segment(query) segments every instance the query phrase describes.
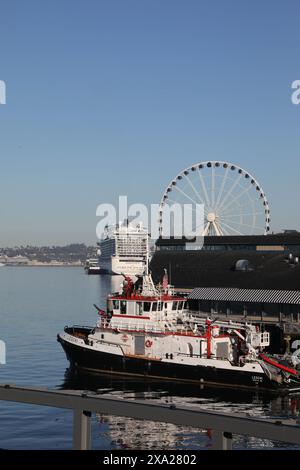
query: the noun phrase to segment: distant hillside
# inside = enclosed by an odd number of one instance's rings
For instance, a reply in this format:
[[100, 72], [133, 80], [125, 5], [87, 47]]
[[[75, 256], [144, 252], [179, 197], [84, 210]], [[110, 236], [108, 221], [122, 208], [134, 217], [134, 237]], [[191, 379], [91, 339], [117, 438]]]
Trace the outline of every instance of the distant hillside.
[[42, 262], [49, 262], [54, 260], [64, 262], [74, 262], [79, 260], [83, 263], [87, 258], [96, 256], [97, 247], [93, 246], [87, 246], [82, 243], [72, 244], [64, 246], [47, 246], [41, 247], [29, 246], [24, 246], [9, 248], [0, 248], [0, 256], [5, 255], [11, 257], [19, 255], [27, 257], [30, 260], [34, 260]]

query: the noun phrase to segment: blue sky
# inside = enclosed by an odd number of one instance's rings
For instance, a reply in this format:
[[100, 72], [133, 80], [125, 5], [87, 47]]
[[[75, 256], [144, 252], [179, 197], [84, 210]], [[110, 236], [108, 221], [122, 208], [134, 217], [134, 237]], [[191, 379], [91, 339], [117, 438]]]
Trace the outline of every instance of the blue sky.
[[0, 78], [7, 84], [7, 105], [0, 105], [0, 161], [1, 167], [0, 246], [20, 244], [61, 244], [80, 241], [95, 243], [96, 206], [103, 202], [115, 203], [118, 194], [127, 194], [130, 202], [157, 203], [170, 179], [184, 168], [196, 162], [211, 159], [232, 161], [253, 173], [262, 185], [268, 197], [272, 213], [272, 229], [300, 228], [298, 207], [300, 170], [299, 148], [300, 142], [300, 107], [291, 103], [291, 82], [300, 78], [299, 44], [300, 36], [299, 23], [300, 5], [296, 0], [283, 2], [234, 0], [203, 1], [199, 0], [54, 0], [50, 2], [12, 0], [1, 2], [0, 51]]

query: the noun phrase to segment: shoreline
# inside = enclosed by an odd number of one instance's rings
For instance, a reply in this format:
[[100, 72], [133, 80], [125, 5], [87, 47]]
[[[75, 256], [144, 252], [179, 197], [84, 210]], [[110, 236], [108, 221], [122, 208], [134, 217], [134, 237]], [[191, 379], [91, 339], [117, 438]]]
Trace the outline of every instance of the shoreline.
[[40, 264], [34, 263], [36, 264], [17, 265], [10, 264], [12, 265], [5, 265], [1, 267], [5, 268], [16, 267], [20, 268], [29, 267], [33, 268], [36, 267], [69, 267], [84, 268], [84, 265], [72, 264], [54, 264], [48, 263], [50, 264], [42, 263], [38, 263]]

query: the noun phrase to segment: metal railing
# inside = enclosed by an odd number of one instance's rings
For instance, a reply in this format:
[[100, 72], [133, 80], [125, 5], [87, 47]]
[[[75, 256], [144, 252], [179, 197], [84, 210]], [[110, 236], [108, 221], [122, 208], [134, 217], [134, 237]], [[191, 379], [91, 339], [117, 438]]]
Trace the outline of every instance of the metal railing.
[[107, 325], [106, 328], [111, 329], [115, 329], [119, 331], [134, 331], [148, 333], [163, 333], [168, 332], [175, 333], [179, 333], [183, 335], [190, 335], [193, 331], [190, 327], [186, 327], [176, 323], [172, 324], [169, 320], [165, 320], [163, 325], [158, 325], [154, 322], [135, 323], [121, 322], [114, 322]]
[[135, 418], [133, 419], [170, 423], [204, 429], [212, 429], [212, 449], [218, 449], [227, 450], [232, 448], [232, 440], [233, 434], [250, 436], [300, 445], [300, 424], [295, 420], [282, 420], [255, 418], [239, 414], [233, 414], [199, 410], [191, 407], [160, 404], [101, 395], [91, 392], [86, 392], [71, 390], [50, 390], [43, 388], [18, 387], [13, 385], [2, 384], [0, 388], [0, 400], [60, 408], [73, 410], [73, 449], [87, 450], [91, 448], [91, 413]]

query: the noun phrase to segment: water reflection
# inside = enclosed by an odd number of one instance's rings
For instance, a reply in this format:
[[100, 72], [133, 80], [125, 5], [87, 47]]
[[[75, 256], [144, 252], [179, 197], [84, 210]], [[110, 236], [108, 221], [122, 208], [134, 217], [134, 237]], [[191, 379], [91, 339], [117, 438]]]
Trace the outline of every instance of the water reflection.
[[[281, 419], [294, 418], [300, 422], [300, 396], [275, 396], [257, 391], [245, 391], [245, 392], [192, 385], [168, 383], [115, 377], [108, 375], [91, 376], [77, 373], [71, 370], [67, 370], [64, 382], [61, 387], [65, 389], [75, 389], [95, 391], [99, 394], [107, 394], [121, 398], [141, 400], [149, 400], [154, 403], [185, 405], [201, 409], [225, 412], [243, 413], [248, 416], [261, 417], [277, 417]], [[97, 415], [97, 423], [96, 432], [99, 437], [99, 441], [105, 437], [109, 440], [113, 448], [132, 449], [200, 449], [211, 447], [212, 430], [200, 430], [190, 427], [162, 423], [141, 421], [129, 418], [101, 415]], [[279, 443], [270, 440], [254, 438], [243, 436], [234, 436], [234, 448], [277, 448], [282, 447], [297, 448], [295, 446]]]
[[103, 293], [107, 295], [111, 293], [120, 292], [121, 290], [122, 283], [124, 279], [122, 275], [113, 275], [115, 276], [107, 275], [101, 275], [100, 279], [101, 283], [101, 289]]

